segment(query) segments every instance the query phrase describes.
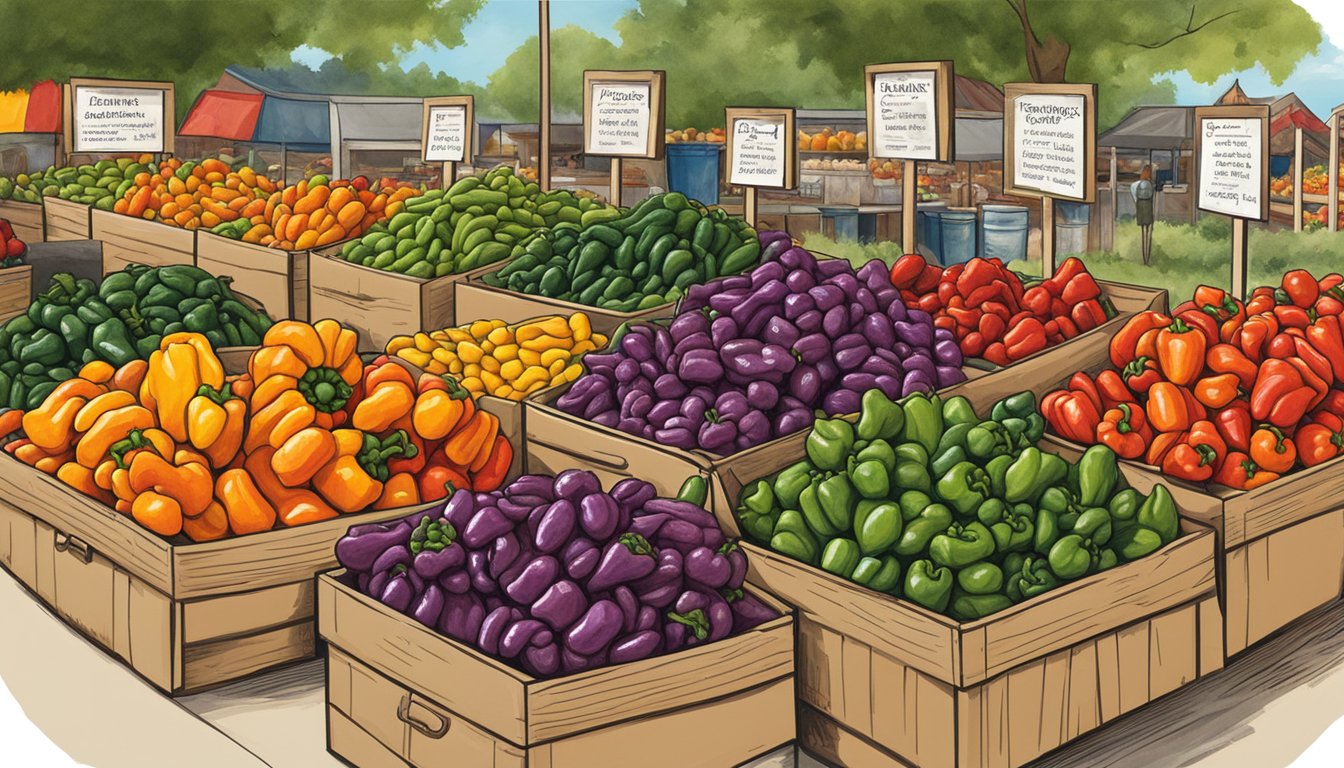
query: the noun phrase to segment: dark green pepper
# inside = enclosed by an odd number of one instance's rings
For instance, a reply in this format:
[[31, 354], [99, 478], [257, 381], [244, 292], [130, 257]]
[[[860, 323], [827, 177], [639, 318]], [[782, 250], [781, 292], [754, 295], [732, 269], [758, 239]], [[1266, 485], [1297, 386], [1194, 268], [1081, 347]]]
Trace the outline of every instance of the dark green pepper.
[[1045, 490], [1039, 483], [1043, 453], [1034, 446], [1023, 450], [1007, 469], [1005, 475], [1005, 500], [1011, 502], [1024, 501]]
[[795, 510], [783, 510], [778, 517], [770, 543], [770, 549], [802, 561], [815, 564], [820, 556], [820, 546], [800, 513]]
[[905, 420], [903, 435], [905, 441], [919, 443], [929, 455], [934, 454], [944, 430], [941, 399], [936, 395], [931, 396], [924, 393], [917, 393], [908, 397], [903, 403]]
[[877, 460], [869, 460], [858, 463], [849, 473], [849, 477], [855, 490], [866, 499], [885, 499], [889, 495], [891, 478], [887, 467]]
[[1137, 520], [1139, 524], [1156, 532], [1165, 544], [1175, 540], [1179, 534], [1179, 512], [1170, 493], [1164, 485], [1157, 484], [1137, 513]]
[[26, 403], [23, 407], [27, 410], [32, 410], [40, 407], [49, 394], [58, 386], [60, 382], [47, 380], [33, 385], [26, 396]]
[[901, 584], [901, 566], [899, 561], [891, 555], [886, 555], [879, 558], [870, 556], [861, 558], [850, 575], [850, 580], [876, 591], [894, 593], [898, 590]]
[[197, 307], [182, 317], [182, 322], [189, 331], [203, 334], [212, 330], [219, 330], [220, 320], [218, 312], [213, 304], [207, 302]]
[[957, 585], [967, 593], [981, 595], [999, 593], [1004, 587], [1004, 574], [999, 566], [989, 562], [979, 562], [968, 565], [957, 572]]
[[969, 400], [965, 396], [957, 395], [943, 400], [942, 409], [943, 422], [950, 427], [954, 425], [963, 425], [972, 426], [979, 421], [974, 409]]
[[237, 324], [233, 323], [221, 323], [221, 332], [225, 335], [228, 346], [239, 346], [243, 344], [242, 337]]
[[901, 508], [895, 502], [864, 500], [859, 502], [856, 508], [853, 528], [860, 548], [865, 555], [872, 555], [886, 551], [892, 548], [900, 538], [903, 530], [903, 520]]
[[77, 316], [89, 327], [93, 327], [115, 316], [113, 311], [100, 299], [91, 298], [79, 306], [76, 311]]
[[119, 318], [113, 318], [103, 322], [93, 329], [90, 346], [101, 358], [117, 368], [140, 357], [125, 325]]
[[963, 517], [972, 515], [990, 492], [989, 477], [983, 469], [969, 462], [960, 462], [954, 466], [937, 481], [936, 492], [940, 499], [954, 508]]
[[60, 330], [61, 336], [64, 341], [69, 359], [78, 361], [82, 359], [84, 351], [88, 348], [89, 338], [89, 328], [76, 314], [70, 314], [62, 318], [60, 322]]
[[175, 308], [185, 297], [183, 294], [159, 282], [153, 286], [141, 297], [140, 304], [144, 306], [170, 306]]
[[1163, 545], [1160, 535], [1148, 528], [1136, 525], [1132, 525], [1116, 532], [1110, 542], [1110, 546], [1121, 562], [1128, 562], [1146, 556], [1160, 549]]
[[1116, 563], [1116, 554], [1110, 550], [1101, 550], [1092, 542], [1077, 534], [1069, 534], [1061, 537], [1050, 549], [1047, 559], [1051, 571], [1062, 580], [1072, 580], [1083, 576], [1090, 572], [1102, 570]]
[[825, 470], [840, 471], [845, 468], [847, 459], [855, 440], [854, 428], [849, 422], [838, 418], [816, 420], [805, 442], [807, 455], [818, 469]]
[[1058, 586], [1060, 581], [1050, 569], [1047, 561], [1041, 558], [1027, 557], [1019, 568], [1009, 573], [1006, 594], [1016, 602], [1032, 598]]
[[106, 306], [114, 312], [118, 312], [128, 310], [137, 303], [138, 298], [134, 291], [126, 290], [103, 295], [102, 299]]
[[198, 290], [198, 286], [209, 283], [214, 283], [217, 289], [218, 284], [215, 278], [207, 272], [191, 265], [171, 265], [158, 269], [158, 279], [164, 285], [186, 296], [194, 295]]
[[773, 498], [777, 499], [780, 507], [788, 509], [798, 509], [799, 494], [812, 482], [812, 465], [806, 461], [802, 461], [789, 466], [776, 476], [773, 486]]
[[1008, 454], [1010, 450], [1010, 445], [1002, 427], [998, 422], [986, 421], [973, 426], [967, 431], [965, 439], [966, 450], [969, 456], [981, 463], [985, 462], [997, 456], [1002, 456]]
[[975, 521], [962, 525], [954, 522], [945, 532], [934, 537], [929, 543], [929, 556], [936, 564], [958, 569], [989, 557], [995, 552], [994, 540], [990, 531], [981, 523]]
[[773, 533], [779, 510], [775, 505], [775, 498], [770, 486], [766, 481], [760, 480], [743, 490], [741, 504], [736, 512], [743, 531], [753, 540], [759, 542], [768, 542]]
[[128, 271], [118, 271], [105, 276], [98, 290], [99, 296], [105, 300], [111, 294], [123, 291], [133, 291], [136, 283], [136, 277]]
[[955, 619], [962, 622], [966, 622], [978, 620], [1012, 606], [1012, 602], [1005, 594], [975, 595], [969, 594], [959, 589], [954, 588], [948, 608], [947, 613]]
[[976, 517], [980, 522], [988, 527], [993, 525], [997, 522], [1001, 521], [1010, 509], [1007, 503], [998, 498], [991, 497], [987, 499], [978, 506], [976, 510]]
[[907, 557], [924, 555], [933, 539], [937, 536], [946, 532], [955, 522], [951, 509], [945, 505], [937, 503], [929, 503], [913, 515], [908, 512], [908, 507], [903, 493], [901, 504], [904, 527], [902, 534], [895, 547], [896, 554]]
[[905, 423], [905, 414], [901, 405], [890, 400], [878, 388], [865, 391], [861, 399], [860, 413], [856, 428], [856, 432], [859, 439], [870, 441], [879, 440], [891, 440], [900, 435]]
[[1086, 450], [1078, 461], [1079, 489], [1079, 503], [1085, 507], [1097, 507], [1106, 504], [1111, 497], [1119, 478], [1119, 474], [1116, 456], [1113, 450], [1103, 445], [1093, 445]]
[[59, 334], [45, 328], [39, 328], [32, 336], [29, 341], [22, 346], [17, 357], [20, 362], [25, 364], [36, 363], [47, 368], [56, 366], [68, 358], [65, 343]]
[[59, 304], [52, 304], [48, 303], [41, 309], [40, 325], [49, 330], [59, 332], [61, 319], [67, 316], [74, 314], [75, 310], [71, 306]]
[[1137, 514], [1144, 501], [1144, 497], [1136, 490], [1132, 488], [1126, 488], [1115, 494], [1110, 500], [1108, 507], [1111, 515], [1113, 531], [1118, 532], [1137, 525]]
[[904, 585], [904, 597], [928, 609], [938, 612], [945, 611], [951, 598], [954, 582], [953, 571], [944, 567], [936, 567], [930, 560], [917, 560], [908, 567]]
[[816, 496], [824, 515], [837, 532], [844, 532], [852, 529], [854, 512], [858, 501], [855, 487], [845, 474], [837, 474], [821, 481], [817, 488]]
[[855, 541], [844, 538], [835, 538], [828, 542], [823, 551], [820, 564], [822, 569], [839, 576], [847, 578], [852, 574], [862, 556], [858, 545]]
[[968, 434], [974, 425], [962, 423], [949, 426], [943, 433], [932, 455], [937, 456], [954, 447], [960, 447], [964, 449], [966, 445]]
[[933, 460], [930, 467], [932, 476], [942, 477], [956, 464], [967, 461], [968, 457], [964, 449], [958, 445], [954, 445], [939, 453]]
[[991, 418], [997, 422], [1012, 417], [1025, 418], [1031, 414], [1036, 413], [1035, 395], [1030, 391], [1023, 391], [1000, 400], [991, 407]]
[[1002, 518], [989, 526], [997, 550], [1001, 552], [1024, 552], [1032, 549], [1035, 538], [1035, 526], [1030, 505], [1020, 504], [1003, 513]]
[[139, 273], [138, 273], [135, 279], [133, 292], [139, 297], [145, 297], [152, 288], [160, 284], [159, 277], [160, 270], [156, 268], [151, 268]]
[[158, 334], [151, 334], [135, 341], [135, 348], [138, 356], [142, 359], [148, 359], [154, 352], [160, 348], [162, 335]]

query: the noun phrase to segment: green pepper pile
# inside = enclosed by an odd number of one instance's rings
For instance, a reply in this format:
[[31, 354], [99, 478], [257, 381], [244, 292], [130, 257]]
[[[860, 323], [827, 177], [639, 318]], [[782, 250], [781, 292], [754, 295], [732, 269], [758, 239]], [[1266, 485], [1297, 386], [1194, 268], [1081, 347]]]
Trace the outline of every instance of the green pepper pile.
[[527, 243], [526, 252], [498, 271], [481, 277], [488, 284], [527, 294], [539, 295], [617, 311], [642, 310], [675, 302], [689, 286], [727, 275], [734, 275], [758, 264], [761, 251], [756, 231], [742, 219], [728, 216], [720, 209], [712, 210], [678, 192], [655, 195], [611, 219], [557, 224], [550, 236]]
[[91, 165], [57, 167], [53, 166], [27, 174], [22, 173], [12, 178], [0, 177], [0, 198], [32, 203], [40, 202], [43, 196], [49, 196], [97, 207], [101, 209], [111, 211], [115, 202], [132, 185], [135, 175], [150, 169], [130, 157], [116, 160], [103, 160]]
[[67, 273], [55, 274], [47, 291], [38, 295], [24, 314], [12, 318], [0, 328], [0, 406], [30, 409], [37, 406], [59, 383], [76, 376], [80, 366], [100, 359], [118, 367], [136, 359], [147, 359], [165, 335], [180, 332], [196, 332], [205, 335], [215, 347], [257, 345], [271, 324], [269, 317], [242, 304], [229, 287], [230, 278], [218, 278], [189, 264], [156, 268], [134, 265], [106, 276], [100, 286]]
[[1104, 446], [1091, 446], [1075, 464], [1037, 447], [1045, 427], [1031, 392], [1018, 393], [993, 405], [989, 419], [979, 419], [966, 398], [913, 395], [897, 404], [875, 389], [864, 394], [857, 424], [841, 418], [818, 419], [806, 439], [806, 459], [744, 487], [736, 512], [743, 532], [752, 540], [874, 590], [896, 595], [964, 622], [981, 618], [1070, 581], [1150, 554], [1179, 536], [1179, 514], [1169, 490], [1158, 484], [1147, 497], [1124, 485], [1114, 452]]

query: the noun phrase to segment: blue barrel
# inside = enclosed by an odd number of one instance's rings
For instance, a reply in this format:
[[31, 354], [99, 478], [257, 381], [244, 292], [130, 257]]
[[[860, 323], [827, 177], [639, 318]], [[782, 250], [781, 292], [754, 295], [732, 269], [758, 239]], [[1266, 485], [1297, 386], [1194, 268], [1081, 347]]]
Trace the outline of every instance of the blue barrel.
[[[919, 239], [934, 258], [941, 262], [942, 256], [942, 244], [940, 222], [940, 210], [918, 210], [917, 214], [919, 223]], [[913, 249], [906, 247], [905, 252], [915, 252]]]
[[1087, 251], [1087, 240], [1091, 206], [1087, 204], [1062, 201], [1057, 201], [1055, 205], [1055, 252], [1057, 257], [1083, 253]]
[[1027, 207], [1011, 205], [982, 205], [982, 216], [980, 246], [980, 255], [985, 258], [998, 258], [1005, 263], [1026, 258], [1029, 227], [1029, 215]]
[[940, 259], [944, 266], [967, 262], [976, 256], [977, 235], [976, 230], [977, 216], [974, 211], [959, 211], [945, 210], [940, 212], [939, 221], [940, 238], [942, 247]]
[[665, 144], [667, 177], [669, 190], [682, 193], [689, 198], [711, 205], [719, 203], [720, 151], [722, 144], [703, 142]]
[[838, 207], [818, 206], [822, 218], [824, 231], [826, 221], [831, 221], [833, 228], [833, 239], [838, 242], [843, 241], [857, 241], [859, 237], [859, 216], [857, 206]]

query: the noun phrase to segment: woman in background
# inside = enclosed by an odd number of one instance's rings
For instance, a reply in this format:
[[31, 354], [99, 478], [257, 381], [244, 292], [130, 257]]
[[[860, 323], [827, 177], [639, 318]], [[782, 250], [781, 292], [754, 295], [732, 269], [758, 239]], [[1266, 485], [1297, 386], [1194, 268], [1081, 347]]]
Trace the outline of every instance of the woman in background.
[[1140, 229], [1141, 237], [1141, 252], [1144, 265], [1148, 265], [1150, 260], [1152, 237], [1152, 229], [1154, 221], [1154, 210], [1153, 206], [1155, 189], [1151, 180], [1152, 174], [1152, 165], [1144, 165], [1141, 171], [1139, 180], [1131, 185], [1130, 191], [1135, 203], [1136, 221]]

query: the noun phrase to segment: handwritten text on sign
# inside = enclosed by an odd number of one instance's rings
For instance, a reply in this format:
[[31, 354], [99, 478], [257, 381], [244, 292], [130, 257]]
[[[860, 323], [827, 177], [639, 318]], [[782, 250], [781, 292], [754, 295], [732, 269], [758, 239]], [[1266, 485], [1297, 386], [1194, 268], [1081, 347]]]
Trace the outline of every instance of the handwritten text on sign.
[[1203, 118], [1200, 125], [1199, 208], [1231, 216], [1258, 220], [1261, 215], [1261, 181], [1265, 159], [1262, 155], [1262, 121], [1257, 118]]
[[731, 139], [732, 143], [730, 177], [730, 184], [762, 187], [783, 188], [786, 184], [786, 164], [787, 142], [785, 118], [740, 118], [733, 121]]
[[931, 71], [877, 73], [873, 77], [873, 133], [871, 145], [873, 157], [932, 160], [937, 158], [938, 136], [936, 117], [936, 73]]
[[1064, 94], [1029, 94], [1018, 97], [1014, 102], [1013, 148], [1015, 158], [1011, 186], [1038, 191], [1051, 196], [1082, 198], [1087, 195], [1086, 162], [1086, 104], [1084, 96]]
[[465, 137], [467, 132], [466, 117], [466, 110], [464, 106], [441, 106], [430, 108], [424, 160], [428, 162], [462, 162], [464, 158]]
[[601, 82], [592, 84], [591, 112], [588, 116], [589, 150], [596, 155], [634, 156], [645, 157], [648, 153], [648, 141], [651, 119], [650, 85], [646, 82]]
[[76, 87], [73, 108], [74, 128], [73, 151], [82, 153], [123, 152], [163, 152], [165, 146], [164, 91], [155, 89], [92, 87]]

